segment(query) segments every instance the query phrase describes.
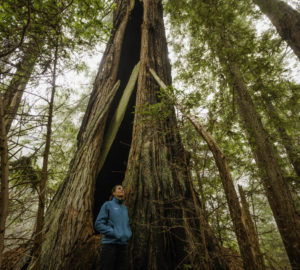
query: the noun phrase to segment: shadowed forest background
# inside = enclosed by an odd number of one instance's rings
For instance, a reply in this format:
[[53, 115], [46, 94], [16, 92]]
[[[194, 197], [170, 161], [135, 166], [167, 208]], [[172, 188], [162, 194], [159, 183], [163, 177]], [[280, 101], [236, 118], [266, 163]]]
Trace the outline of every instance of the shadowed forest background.
[[0, 118], [1, 184], [0, 211], [0, 269], [95, 269], [98, 263], [101, 238], [94, 230], [92, 225], [102, 204], [107, 200], [114, 185], [124, 183], [127, 195], [127, 203], [133, 230], [133, 238], [130, 245], [130, 269], [300, 269], [300, 12], [300, 3], [295, 0], [143, 0], [5, 0], [0, 3]]

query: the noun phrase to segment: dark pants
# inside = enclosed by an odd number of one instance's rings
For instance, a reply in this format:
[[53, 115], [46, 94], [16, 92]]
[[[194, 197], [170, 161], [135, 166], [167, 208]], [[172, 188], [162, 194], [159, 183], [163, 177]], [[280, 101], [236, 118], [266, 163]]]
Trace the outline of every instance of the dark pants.
[[109, 244], [102, 244], [102, 246], [100, 256], [100, 270], [128, 270], [128, 249], [127, 245]]

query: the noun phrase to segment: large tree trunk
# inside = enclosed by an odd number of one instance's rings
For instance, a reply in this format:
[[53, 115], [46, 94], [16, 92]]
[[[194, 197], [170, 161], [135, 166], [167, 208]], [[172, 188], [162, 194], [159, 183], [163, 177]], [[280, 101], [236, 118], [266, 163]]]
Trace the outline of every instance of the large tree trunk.
[[[194, 199], [194, 191], [189, 183], [189, 175], [184, 152], [178, 133], [174, 111], [170, 108], [161, 108], [162, 111], [169, 110], [170, 114], [166, 118], [152, 117], [140, 111], [147, 103], [154, 104], [158, 102], [157, 91], [159, 91], [159, 86], [152, 77], [149, 68], [153, 68], [166, 83], [171, 85], [170, 68], [168, 59], [162, 12], [161, 1], [145, 0], [141, 38], [141, 64], [137, 88], [136, 109], [133, 131], [133, 136], [124, 183], [128, 191], [128, 202], [132, 226], [134, 232], [130, 251], [132, 269], [168, 269], [183, 268], [183, 264], [190, 264], [195, 269], [209, 269], [219, 267], [220, 263], [219, 259], [212, 259], [220, 255], [218, 247], [214, 242], [215, 240], [207, 224], [203, 223], [201, 208], [199, 202]], [[205, 225], [205, 240], [201, 235], [201, 229]], [[210, 248], [206, 257], [204, 243]]]
[[264, 128], [252, 100], [237, 64], [231, 61], [230, 60], [228, 67], [236, 96], [236, 100], [240, 116], [247, 133], [249, 142], [251, 146], [257, 164], [261, 172], [264, 188], [271, 208], [284, 244], [291, 264], [294, 269], [299, 269], [300, 265], [300, 219], [298, 214], [295, 209], [290, 191], [281, 169], [278, 155], [270, 140], [268, 133]]
[[[256, 255], [255, 247], [250, 240], [250, 233], [248, 232], [242, 217], [242, 209], [240, 205], [238, 197], [236, 192], [231, 174], [229, 170], [225, 156], [217, 143], [212, 136], [200, 123], [196, 118], [187, 112], [183, 106], [175, 101], [175, 105], [181, 112], [192, 124], [195, 128], [198, 133], [206, 142], [208, 146], [214, 157], [220, 176], [224, 190], [232, 221], [241, 254], [243, 261], [244, 269], [254, 270], [265, 269], [264, 265], [259, 259]], [[163, 90], [167, 88], [163, 81], [157, 76], [156, 72], [151, 69], [150, 70], [152, 74]]]
[[282, 39], [286, 41], [300, 60], [300, 13], [295, 10], [285, 2], [280, 0], [253, 0], [255, 4], [257, 4], [263, 13], [265, 13], [271, 21], [276, 28], [278, 32]]
[[[70, 165], [68, 176], [57, 192], [45, 216], [44, 239], [41, 256], [41, 269], [93, 269], [97, 263], [100, 242], [94, 231], [93, 222], [103, 202], [108, 199], [111, 187], [122, 182], [125, 176], [124, 183], [128, 190], [128, 198], [127, 202], [130, 214], [133, 232], [130, 250], [131, 269], [183, 269], [186, 264], [192, 265], [193, 269], [227, 269], [227, 264], [222, 256], [221, 250], [210, 228], [202, 216], [200, 204], [195, 195], [190, 181], [188, 168], [176, 124], [174, 111], [170, 109], [170, 115], [164, 119], [156, 119], [151, 122], [140, 110], [148, 104], [155, 104], [158, 100], [156, 92], [160, 89], [149, 72], [149, 67], [154, 68], [166, 82], [171, 83], [170, 71], [163, 22], [161, 1], [153, 0], [136, 1], [135, 0], [118, 1], [114, 17], [114, 30], [104, 54], [78, 138], [78, 148]], [[137, 84], [128, 104], [124, 118], [103, 166], [99, 170], [99, 163], [103, 154], [103, 143], [111, 127], [115, 109], [118, 105], [133, 68], [140, 60], [140, 70]], [[35, 259], [29, 262], [29, 270], [33, 267]]]

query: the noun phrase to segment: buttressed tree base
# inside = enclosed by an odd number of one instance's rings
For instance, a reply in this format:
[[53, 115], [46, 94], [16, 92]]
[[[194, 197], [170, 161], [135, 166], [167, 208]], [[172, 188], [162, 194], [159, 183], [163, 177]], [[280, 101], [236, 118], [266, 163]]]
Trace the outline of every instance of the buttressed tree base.
[[[177, 130], [175, 114], [173, 108], [168, 108], [169, 114], [159, 117], [143, 113], [143, 107], [159, 102], [158, 92], [160, 88], [149, 71], [151, 67], [165, 83], [171, 84], [171, 74], [163, 21], [163, 12], [161, 0], [119, 0], [114, 15], [114, 29], [101, 62], [94, 86], [78, 137], [78, 148], [70, 165], [68, 175], [55, 196], [46, 214], [44, 228], [45, 236], [40, 261], [43, 270], [60, 269], [95, 269], [99, 261], [99, 249], [101, 240], [95, 233], [93, 223], [103, 202], [108, 199], [112, 186], [121, 183], [125, 186], [133, 236], [130, 245], [130, 269], [184, 269], [188, 265], [194, 269], [229, 269], [220, 247], [201, 211], [201, 205], [195, 194], [190, 180], [188, 162]], [[22, 265], [26, 269], [33, 269], [37, 258], [33, 258]], [[140, 62], [137, 79], [135, 83], [133, 68]], [[124, 102], [124, 92], [127, 84], [132, 86]], [[119, 108], [122, 112], [120, 118], [116, 112]]]

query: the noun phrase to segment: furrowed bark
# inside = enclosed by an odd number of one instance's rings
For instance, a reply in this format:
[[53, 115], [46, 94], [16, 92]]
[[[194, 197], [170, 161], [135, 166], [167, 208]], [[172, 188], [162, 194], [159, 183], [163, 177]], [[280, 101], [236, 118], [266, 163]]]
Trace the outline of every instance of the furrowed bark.
[[205, 219], [207, 219], [207, 214], [206, 203], [206, 199], [204, 195], [202, 179], [201, 180], [200, 172], [196, 169], [195, 168], [197, 179], [198, 185], [200, 192], [200, 197], [202, 210], [204, 215]]
[[[100, 243], [94, 231], [93, 221], [99, 210], [102, 203], [107, 200], [112, 186], [121, 183], [125, 175], [124, 184], [129, 192], [127, 202], [131, 218], [133, 236], [130, 247], [131, 269], [151, 270], [160, 269], [184, 269], [186, 263], [199, 270], [199, 265], [205, 265], [207, 269], [228, 269], [220, 247], [210, 228], [196, 208], [201, 209], [189, 180], [188, 168], [177, 128], [174, 110], [164, 119], [154, 119], [151, 123], [141, 111], [146, 105], [158, 103], [157, 91], [160, 89], [148, 71], [148, 66], [154, 67], [166, 82], [171, 82], [170, 67], [164, 30], [161, 1], [153, 0], [138, 1], [130, 0], [119, 0], [114, 15], [114, 30], [104, 54], [78, 137], [78, 148], [70, 165], [68, 175], [56, 194], [47, 211], [43, 228], [44, 238], [41, 256], [41, 269], [94, 269], [97, 265]], [[104, 153], [103, 139], [110, 133], [110, 124], [121, 101], [122, 95], [134, 67], [140, 60], [140, 69], [137, 82], [130, 99], [122, 122], [99, 173], [99, 163]], [[111, 94], [118, 79], [121, 86], [115, 94]], [[205, 243], [208, 257], [202, 258], [202, 254], [206, 252], [200, 245]], [[29, 270], [33, 267], [35, 260], [29, 263]]]
[[[95, 193], [95, 183], [97, 174], [107, 117], [113, 107], [111, 107], [119, 92], [123, 90], [119, 87], [120, 83], [117, 79], [118, 70], [121, 53], [121, 47], [130, 13], [134, 5], [126, 1], [118, 1], [118, 6], [114, 18], [114, 32], [110, 39], [99, 68], [98, 74], [95, 80], [94, 86], [88, 106], [78, 138], [78, 148], [70, 164], [68, 175], [53, 199], [46, 214], [43, 229], [44, 238], [40, 260], [41, 269], [92, 269], [96, 266], [99, 253], [99, 246], [100, 242], [94, 234], [93, 221], [93, 205]], [[35, 263], [34, 259], [29, 262], [28, 268], [31, 269]]]
[[[222, 253], [219, 246], [208, 225], [204, 226], [205, 234], [205, 242], [201, 238], [200, 222], [195, 209], [200, 209], [200, 203], [193, 200], [193, 189], [189, 186], [188, 169], [184, 158], [185, 154], [178, 133], [174, 111], [169, 107], [170, 113], [165, 119], [161, 119], [143, 114], [143, 107], [148, 104], [154, 104], [159, 101], [157, 94], [159, 87], [150, 74], [149, 67], [153, 68], [167, 83], [171, 84], [170, 67], [167, 55], [167, 49], [163, 21], [161, 1], [145, 0], [142, 30], [142, 38], [140, 59], [141, 63], [137, 89], [136, 107], [133, 131], [133, 135], [124, 184], [128, 193], [127, 203], [129, 207], [132, 227], [134, 233], [131, 242], [130, 253], [131, 269], [184, 269], [184, 264], [191, 265], [193, 269], [226, 269], [226, 264], [222, 259]], [[206, 243], [208, 251], [208, 260], [201, 258], [203, 251], [198, 247], [200, 243]], [[168, 108], [161, 108], [162, 112]]]
[[[265, 269], [264, 264], [256, 258], [255, 248], [257, 248], [253, 245], [249, 236], [250, 234], [247, 229], [243, 221], [242, 216], [242, 211], [236, 191], [234, 187], [233, 179], [229, 170], [225, 156], [217, 143], [212, 136], [199, 122], [195, 117], [186, 112], [183, 106], [175, 102], [175, 105], [181, 112], [192, 124], [195, 128], [198, 133], [206, 142], [208, 146], [214, 157], [216, 164], [218, 168], [222, 183], [225, 193], [231, 217], [234, 227], [244, 265], [244, 269], [254, 270], [257, 269]], [[150, 69], [150, 71], [163, 90], [167, 87], [157, 75], [154, 70]]]
[[3, 258], [2, 256], [4, 248], [5, 225], [8, 213], [9, 195], [9, 184], [8, 180], [9, 176], [8, 150], [7, 141], [7, 135], [5, 127], [4, 103], [2, 94], [0, 92], [0, 144], [1, 170], [0, 174], [1, 180], [0, 203], [0, 269], [1, 267]]
[[253, 0], [254, 3], [258, 5], [261, 10], [271, 21], [276, 28], [278, 32], [282, 39], [286, 41], [300, 60], [300, 13], [283, 1], [279, 0]]

